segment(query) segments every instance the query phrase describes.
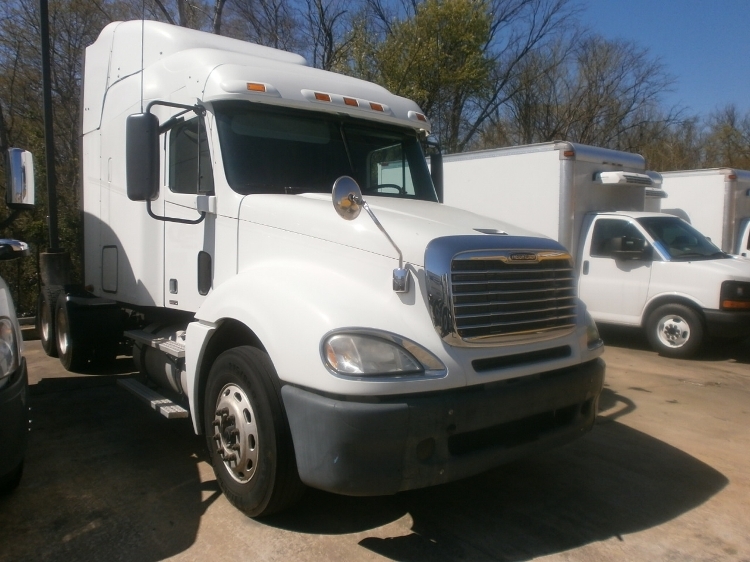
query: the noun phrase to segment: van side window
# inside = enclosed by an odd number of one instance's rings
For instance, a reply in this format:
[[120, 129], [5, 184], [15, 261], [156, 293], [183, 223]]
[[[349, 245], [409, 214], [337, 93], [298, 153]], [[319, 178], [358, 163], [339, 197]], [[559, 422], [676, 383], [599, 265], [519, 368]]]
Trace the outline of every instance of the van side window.
[[169, 187], [172, 192], [186, 194], [213, 193], [214, 189], [212, 167], [205, 126], [202, 118], [195, 117], [176, 126], [171, 130], [169, 138]]
[[[643, 236], [637, 228], [628, 221], [616, 219], [599, 219], [595, 224], [592, 238], [590, 254], [597, 257], [614, 257], [614, 252], [618, 250], [626, 250], [629, 246], [642, 247], [645, 240]], [[635, 244], [636, 241], [641, 242], [641, 244]]]

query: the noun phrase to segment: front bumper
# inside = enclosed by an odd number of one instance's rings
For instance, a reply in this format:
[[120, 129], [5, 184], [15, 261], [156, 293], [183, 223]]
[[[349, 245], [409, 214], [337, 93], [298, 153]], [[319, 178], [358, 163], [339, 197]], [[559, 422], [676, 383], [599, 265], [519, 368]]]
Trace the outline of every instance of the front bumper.
[[309, 486], [341, 494], [359, 496], [382, 495], [439, 484], [474, 475], [525, 455], [569, 442], [592, 428], [604, 379], [605, 364], [600, 358], [585, 364], [532, 376], [443, 392], [380, 398], [377, 403], [351, 401], [322, 396], [291, 385], [282, 387], [282, 395], [290, 425], [301, 480]]
[[741, 337], [750, 336], [750, 312], [730, 311], [715, 310], [703, 309], [708, 334], [715, 337]]
[[23, 460], [27, 446], [28, 436], [28, 378], [25, 358], [21, 357], [20, 367], [12, 374], [8, 385], [0, 389], [0, 479], [14, 471]]

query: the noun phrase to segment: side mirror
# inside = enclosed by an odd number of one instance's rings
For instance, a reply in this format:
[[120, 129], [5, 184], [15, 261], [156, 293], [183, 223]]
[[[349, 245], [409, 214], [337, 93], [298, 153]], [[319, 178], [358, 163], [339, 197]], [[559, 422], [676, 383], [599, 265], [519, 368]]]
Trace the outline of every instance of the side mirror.
[[35, 187], [33, 157], [31, 152], [16, 148], [9, 148], [5, 155], [6, 183], [6, 202], [9, 208], [14, 209], [24, 209], [33, 208], [35, 201]]
[[157, 117], [150, 113], [128, 115], [126, 122], [126, 174], [127, 194], [129, 199], [135, 201], [150, 201], [157, 198], [159, 191], [159, 122]]
[[332, 199], [334, 207], [339, 216], [348, 221], [356, 219], [360, 214], [363, 204], [361, 189], [355, 180], [348, 176], [342, 176], [334, 182], [332, 193]]
[[30, 252], [28, 244], [19, 240], [9, 239], [0, 239], [0, 260], [4, 261], [18, 258], [28, 256]]

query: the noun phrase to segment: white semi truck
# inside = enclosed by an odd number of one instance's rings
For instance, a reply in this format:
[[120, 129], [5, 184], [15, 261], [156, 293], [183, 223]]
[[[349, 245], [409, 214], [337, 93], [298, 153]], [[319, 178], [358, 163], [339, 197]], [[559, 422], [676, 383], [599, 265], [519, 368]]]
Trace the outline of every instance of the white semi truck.
[[724, 251], [731, 254], [747, 257], [750, 247], [750, 171], [727, 168], [706, 169], [663, 172], [663, 188], [669, 199], [662, 203], [663, 211], [688, 219], [690, 223], [702, 232]]
[[374, 84], [308, 67], [298, 55], [160, 23], [135, 21], [109, 24], [86, 52], [83, 100], [83, 204], [85, 235], [85, 287], [46, 286], [39, 299], [44, 346], [71, 369], [113, 357], [123, 325], [136, 344], [134, 356], [147, 382], [124, 382], [166, 416], [191, 416], [195, 432], [205, 434], [217, 480], [231, 502], [253, 517], [289, 506], [305, 485], [348, 495], [380, 495], [452, 481], [577, 438], [593, 426], [604, 375], [602, 344], [595, 326], [577, 297], [570, 255], [559, 243], [489, 218], [441, 205], [422, 151], [431, 126], [417, 105]]
[[640, 155], [565, 142], [553, 142], [509, 148], [452, 155], [444, 157], [444, 201], [448, 205], [509, 221], [558, 240], [575, 258], [578, 271], [578, 293], [596, 322], [643, 327], [654, 350], [669, 356], [687, 357], [696, 351], [707, 336], [741, 338], [750, 335], [750, 263], [735, 259], [723, 252], [683, 220], [673, 216], [644, 211], [647, 188], [654, 198], [660, 175], [645, 170], [645, 161]]

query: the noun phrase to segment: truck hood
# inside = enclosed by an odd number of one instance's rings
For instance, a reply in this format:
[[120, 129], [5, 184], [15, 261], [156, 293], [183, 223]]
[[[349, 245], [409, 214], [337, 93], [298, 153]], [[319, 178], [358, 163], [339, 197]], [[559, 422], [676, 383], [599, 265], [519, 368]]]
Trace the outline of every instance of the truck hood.
[[[300, 195], [249, 195], [244, 197], [240, 206], [239, 219], [268, 227], [351, 247], [397, 259], [398, 253], [364, 210], [353, 221], [346, 221], [338, 215], [333, 207], [331, 196], [327, 194], [304, 194]], [[373, 212], [395, 243], [402, 251], [405, 262], [423, 266], [426, 245], [433, 239], [446, 236], [468, 235], [541, 237], [536, 234], [497, 220], [433, 202], [370, 196], [365, 198]]]

